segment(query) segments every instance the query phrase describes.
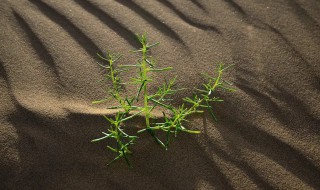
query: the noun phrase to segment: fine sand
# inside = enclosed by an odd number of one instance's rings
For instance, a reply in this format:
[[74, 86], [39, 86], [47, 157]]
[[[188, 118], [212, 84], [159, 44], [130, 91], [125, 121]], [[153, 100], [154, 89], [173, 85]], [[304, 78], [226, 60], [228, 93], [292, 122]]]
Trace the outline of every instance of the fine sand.
[[[0, 189], [96, 189], [274, 189], [320, 189], [320, 0], [123, 0], [0, 0]], [[150, 86], [150, 91], [155, 91], [158, 85], [171, 77], [178, 76], [178, 85], [183, 88], [199, 87], [203, 81], [202, 72], [212, 73], [219, 62], [236, 65], [225, 72], [224, 78], [233, 83], [237, 91], [233, 93], [218, 92], [225, 102], [213, 105], [219, 122], [212, 122], [209, 116], [195, 118], [188, 124], [188, 128], [202, 130], [200, 135], [181, 134], [172, 144], [168, 151], [160, 149], [148, 135], [142, 136], [134, 147], [135, 154], [131, 157], [134, 168], [130, 170], [123, 161], [117, 162], [109, 167], [105, 166], [115, 155], [106, 149], [106, 142], [93, 144], [89, 141], [101, 136], [101, 132], [106, 130], [108, 123], [102, 118], [103, 114], [114, 115], [104, 107], [115, 102], [109, 102], [103, 105], [92, 105], [90, 101], [105, 98], [105, 90], [110, 87], [110, 82], [98, 83], [104, 77], [104, 70], [96, 64], [97, 58], [96, 53], [106, 50], [125, 54], [122, 63], [132, 64], [137, 58], [128, 51], [140, 47], [133, 34], [145, 32], [151, 42], [161, 41], [160, 46], [154, 48], [152, 53], [160, 67], [173, 66], [175, 71], [154, 74], [155, 81]], [[173, 101], [179, 103], [182, 97], [193, 94], [190, 90], [179, 92]], [[141, 115], [131, 128], [136, 128], [143, 119]], [[128, 79], [134, 74], [131, 70], [123, 79]], [[128, 87], [128, 93], [135, 91], [134, 87]]]

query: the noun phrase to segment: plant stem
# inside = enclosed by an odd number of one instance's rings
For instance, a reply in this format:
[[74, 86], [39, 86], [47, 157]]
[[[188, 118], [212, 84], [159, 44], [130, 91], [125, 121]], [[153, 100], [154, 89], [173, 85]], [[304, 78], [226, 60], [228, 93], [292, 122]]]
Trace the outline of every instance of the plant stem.
[[111, 54], [109, 60], [110, 77], [112, 81], [113, 87], [113, 93], [115, 98], [120, 104], [122, 108], [123, 108], [125, 113], [127, 113], [129, 112], [128, 108], [125, 103], [125, 101], [121, 96], [119, 93], [119, 85], [120, 85], [118, 80], [117, 79], [116, 72], [113, 64], [115, 61], [112, 56]]
[[143, 90], [144, 98], [144, 111], [146, 124], [146, 128], [150, 129], [150, 114], [148, 102], [147, 82], [148, 84], [147, 72], [148, 72], [146, 60], [147, 58], [147, 49], [146, 44], [141, 44], [143, 45], [142, 50], [142, 61], [141, 65], [142, 73], [142, 79], [144, 82]]
[[[212, 91], [214, 91], [217, 87], [218, 86], [221, 79], [222, 71], [223, 71], [222, 68], [222, 64], [219, 65], [218, 73], [218, 77], [216, 79], [214, 84], [212, 88]], [[209, 93], [208, 95], [210, 95]]]

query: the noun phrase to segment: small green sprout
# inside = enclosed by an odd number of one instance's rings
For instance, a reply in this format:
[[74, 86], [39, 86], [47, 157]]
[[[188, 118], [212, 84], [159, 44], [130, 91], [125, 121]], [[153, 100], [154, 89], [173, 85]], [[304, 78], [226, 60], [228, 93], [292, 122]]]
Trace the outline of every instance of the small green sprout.
[[[184, 103], [177, 107], [172, 105], [168, 96], [172, 96], [182, 89], [176, 89], [174, 88], [177, 77], [164, 82], [154, 94], [148, 91], [150, 83], [152, 83], [151, 72], [166, 72], [172, 70], [173, 67], [157, 68], [154, 59], [149, 53], [152, 48], [160, 44], [159, 42], [154, 43], [149, 45], [146, 35], [136, 35], [141, 45], [140, 49], [131, 51], [141, 55], [140, 59], [133, 65], [120, 65], [116, 63], [123, 55], [118, 54], [114, 54], [107, 52], [105, 56], [98, 55], [106, 64], [97, 63], [107, 70], [106, 79], [112, 80], [112, 88], [108, 91], [109, 95], [107, 98], [92, 102], [95, 103], [102, 103], [114, 99], [119, 105], [107, 108], [118, 110], [114, 117], [103, 116], [110, 124], [107, 132], [101, 132], [104, 136], [91, 141], [95, 142], [107, 139], [114, 139], [116, 143], [116, 147], [107, 146], [111, 151], [116, 153], [117, 155], [108, 165], [122, 158], [125, 160], [129, 167], [131, 167], [129, 156], [133, 152], [128, 148], [135, 143], [140, 133], [146, 132], [150, 134], [157, 144], [167, 150], [171, 141], [171, 137], [177, 137], [178, 134], [182, 132], [193, 134], [199, 134], [201, 131], [189, 129], [185, 125], [188, 120], [188, 117], [194, 114], [202, 114], [205, 110], [209, 112], [213, 120], [217, 120], [211, 105], [214, 102], [220, 102], [224, 100], [214, 96], [217, 89], [222, 89], [228, 91], [235, 91], [228, 86], [232, 85], [222, 79], [222, 74], [224, 70], [228, 68], [219, 63], [217, 70], [218, 77], [213, 77], [209, 74], [204, 74], [206, 81], [201, 89], [195, 89], [194, 96], [183, 98]], [[138, 76], [131, 78], [131, 84], [136, 85], [137, 91], [133, 97], [128, 97], [123, 91], [127, 83], [123, 83], [120, 77], [121, 72], [126, 72], [130, 68], [136, 68]], [[144, 126], [133, 135], [129, 135], [126, 131], [127, 127], [126, 123], [138, 115], [142, 115], [145, 119]], [[162, 121], [155, 123], [151, 121], [154, 117], [153, 112], [157, 107], [161, 108], [163, 115]], [[157, 134], [161, 132], [165, 133], [165, 139], [162, 140]]]

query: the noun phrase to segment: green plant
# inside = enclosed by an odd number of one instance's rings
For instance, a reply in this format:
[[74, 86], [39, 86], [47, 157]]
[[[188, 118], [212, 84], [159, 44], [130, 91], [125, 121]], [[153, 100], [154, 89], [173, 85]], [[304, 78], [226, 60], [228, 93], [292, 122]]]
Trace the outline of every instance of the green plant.
[[[120, 55], [107, 52], [105, 56], [97, 55], [108, 64], [99, 64], [108, 71], [106, 78], [112, 81], [112, 87], [109, 91], [109, 98], [92, 102], [99, 103], [107, 101], [112, 97], [119, 105], [111, 107], [107, 109], [116, 109], [116, 114], [112, 118], [105, 116], [104, 117], [110, 124], [108, 132], [102, 132], [104, 136], [100, 138], [91, 141], [95, 142], [106, 139], [115, 139], [116, 143], [116, 147], [106, 146], [112, 151], [118, 154], [109, 164], [123, 157], [130, 167], [129, 155], [133, 152], [128, 148], [134, 144], [137, 139], [139, 134], [145, 132], [149, 133], [153, 138], [157, 144], [167, 149], [170, 143], [173, 134], [175, 138], [179, 132], [184, 132], [194, 134], [200, 133], [200, 131], [187, 129], [184, 124], [188, 121], [188, 117], [193, 114], [202, 113], [205, 109], [209, 112], [213, 119], [216, 120], [211, 104], [214, 102], [219, 102], [223, 100], [213, 95], [215, 91], [219, 88], [229, 91], [233, 91], [233, 89], [228, 87], [229, 83], [222, 80], [222, 74], [225, 69], [223, 64], [219, 64], [217, 71], [218, 77], [213, 77], [208, 74], [204, 74], [206, 81], [201, 89], [195, 89], [194, 97], [187, 97], [183, 98], [184, 103], [182, 105], [175, 107], [171, 104], [168, 96], [172, 96], [179, 90], [184, 89], [174, 89], [176, 77], [162, 84], [155, 93], [149, 93], [148, 88], [152, 80], [149, 73], [156, 72], [166, 72], [172, 70], [172, 67], [161, 68], [157, 68], [153, 59], [148, 53], [152, 47], [157, 46], [159, 42], [149, 45], [147, 39], [146, 35], [137, 36], [142, 48], [132, 51], [132, 52], [141, 54], [141, 58], [134, 65], [122, 65], [115, 63], [122, 57]], [[129, 135], [126, 131], [126, 122], [141, 114], [145, 119], [144, 125], [141, 130], [138, 130], [135, 135]], [[128, 83], [121, 82], [120, 74], [127, 71], [127, 69], [132, 67], [137, 69], [138, 76], [132, 78], [132, 81]], [[125, 87], [129, 83], [137, 86], [137, 91], [134, 96], [128, 97], [123, 91]], [[161, 122], [152, 122], [153, 112], [157, 107], [161, 107], [163, 117]], [[160, 132], [164, 132], [165, 137], [162, 141], [158, 134]]]

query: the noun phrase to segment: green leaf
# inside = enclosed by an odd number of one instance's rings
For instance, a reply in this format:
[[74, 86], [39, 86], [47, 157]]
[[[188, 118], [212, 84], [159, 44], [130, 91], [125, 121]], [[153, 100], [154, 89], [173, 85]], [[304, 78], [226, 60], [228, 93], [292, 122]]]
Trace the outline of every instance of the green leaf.
[[144, 86], [146, 82], [145, 80], [143, 81], [142, 81], [141, 85], [138, 91], [135, 99], [136, 99], [137, 102], [139, 98], [139, 97], [143, 87], [144, 87]]
[[107, 134], [106, 136], [96, 139], [91, 140], [91, 142], [97, 142], [110, 137], [112, 134]]
[[123, 155], [124, 157], [126, 162], [130, 168], [132, 168], [131, 164], [129, 160], [125, 151], [123, 150], [122, 149]]
[[190, 130], [184, 129], [182, 130], [180, 130], [191, 134], [199, 134], [202, 132], [200, 131]]
[[107, 109], [118, 109], [123, 107], [121, 106], [114, 106], [110, 107], [105, 108]]
[[130, 116], [120, 120], [120, 122], [123, 122], [133, 118], [134, 117], [141, 113], [143, 111], [140, 111]]
[[235, 92], [236, 90], [235, 89], [222, 86], [220, 86], [221, 88], [227, 91], [231, 92]]
[[122, 56], [123, 55], [116, 55], [116, 56], [113, 60], [113, 62], [115, 62], [119, 60]]
[[167, 105], [156, 100], [152, 98], [149, 99], [149, 100], [157, 104], [162, 106], [163, 107], [168, 108], [166, 109], [172, 110], [172, 106], [171, 105]]
[[92, 104], [97, 104], [105, 102], [110, 100], [112, 98], [108, 98], [100, 100], [92, 101]]
[[148, 61], [150, 60], [146, 59], [145, 60], [152, 69], [154, 66], [153, 61]]
[[223, 64], [219, 64], [221, 65], [220, 71], [223, 71], [231, 67], [235, 66], [235, 64], [232, 64], [228, 66], [223, 68]]
[[98, 53], [97, 52], [97, 56], [101, 59], [106, 60], [104, 61], [109, 61], [109, 59], [107, 59]]
[[108, 147], [111, 151], [116, 152], [118, 152], [118, 150], [114, 148], [110, 147], [112, 146], [107, 146], [107, 149]]
[[160, 42], [156, 42], [156, 43], [149, 45], [147, 45], [147, 48], [150, 48], [156, 46], [160, 44]]
[[154, 139], [156, 143], [157, 143], [163, 147], [166, 148], [166, 147], [162, 141], [156, 136], [153, 130], [149, 129], [146, 130], [150, 133], [148, 134], [152, 134], [151, 135]]
[[[191, 99], [192, 98], [187, 97], [182, 99], [185, 100], [183, 101], [193, 104], [197, 104], [197, 102], [196, 101]], [[197, 98], [196, 96], [195, 99]]]
[[104, 65], [103, 65], [97, 62], [98, 65], [104, 68], [109, 69], [112, 67]]
[[112, 124], [116, 123], [115, 122], [115, 121], [109, 118], [105, 115], [103, 115], [104, 118]]
[[168, 71], [173, 69], [173, 67], [166, 67], [168, 68], [154, 69], [149, 69], [149, 71], [156, 72]]
[[209, 112], [211, 116], [214, 121], [217, 121], [217, 119], [215, 115], [212, 110], [212, 106], [209, 105], [208, 101], [205, 101], [206, 105], [208, 106], [207, 109]]
[[118, 155], [120, 156], [118, 156], [110, 162], [106, 165], [108, 166], [118, 160], [124, 155], [120, 154]]
[[140, 67], [142, 66], [137, 64], [135, 65], [119, 65], [119, 67]]

